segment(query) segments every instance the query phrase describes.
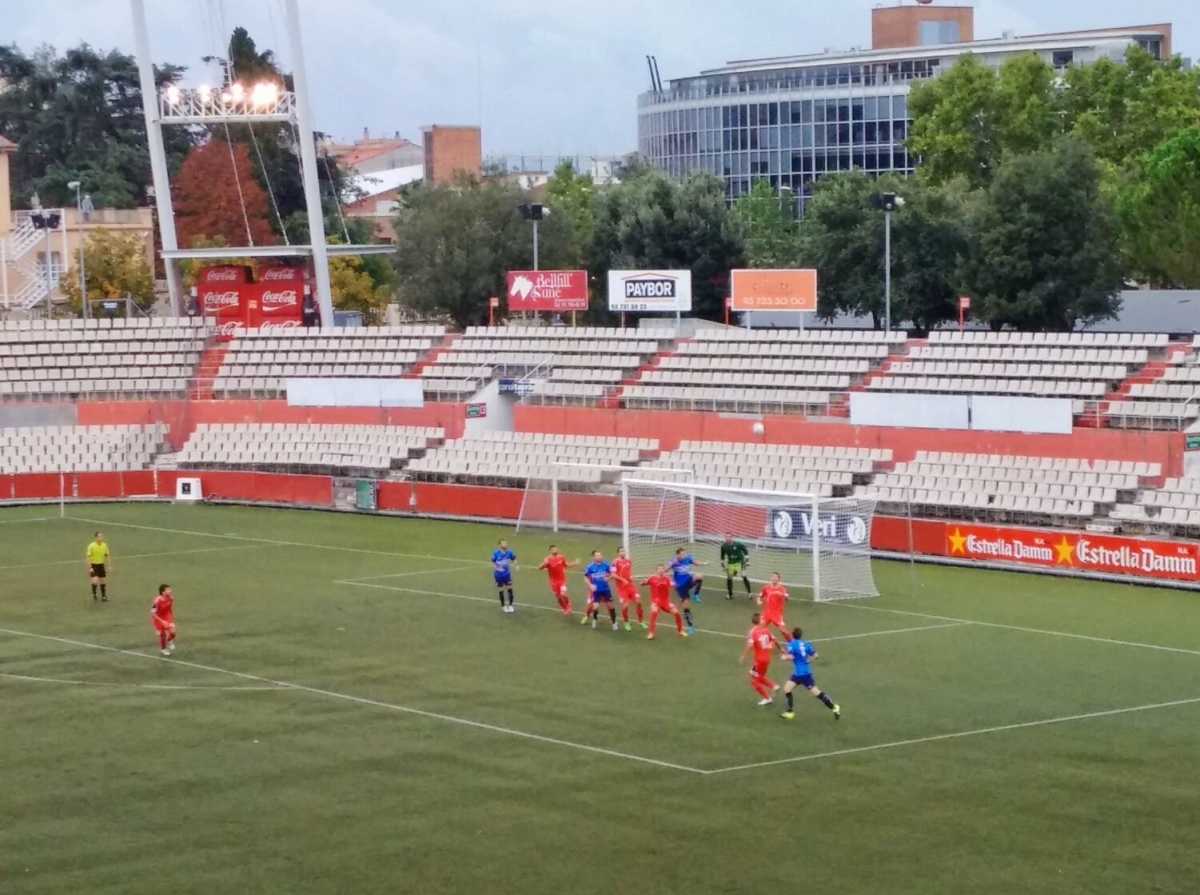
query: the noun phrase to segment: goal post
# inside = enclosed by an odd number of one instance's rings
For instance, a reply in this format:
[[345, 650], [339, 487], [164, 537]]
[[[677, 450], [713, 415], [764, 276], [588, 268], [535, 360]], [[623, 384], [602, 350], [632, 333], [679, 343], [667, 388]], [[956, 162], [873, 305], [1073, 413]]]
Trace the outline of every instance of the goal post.
[[556, 531], [566, 528], [620, 531], [622, 518], [621, 503], [621, 482], [627, 477], [633, 476], [650, 481], [668, 481], [688, 484], [695, 481], [695, 471], [688, 468], [619, 465], [579, 462], [561, 462], [534, 469], [527, 477], [516, 526], [517, 533], [530, 528], [541, 528]]
[[668, 561], [679, 547], [719, 570], [719, 547], [728, 534], [749, 547], [748, 578], [764, 583], [776, 570], [788, 587], [809, 589], [815, 602], [878, 596], [871, 565], [870, 536], [875, 507], [874, 499], [858, 497], [822, 497], [812, 494], [734, 488], [688, 482], [669, 482], [630, 477], [622, 480], [622, 535], [639, 575], [651, 573], [656, 563]]

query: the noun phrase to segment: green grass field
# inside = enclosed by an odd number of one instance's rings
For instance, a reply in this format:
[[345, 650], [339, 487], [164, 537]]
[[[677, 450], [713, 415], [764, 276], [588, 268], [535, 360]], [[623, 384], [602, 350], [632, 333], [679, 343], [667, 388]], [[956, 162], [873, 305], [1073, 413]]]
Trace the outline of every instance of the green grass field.
[[[834, 893], [1193, 893], [1200, 889], [1200, 594], [1031, 576], [876, 563], [882, 598], [845, 604], [799, 603], [788, 613], [818, 645], [817, 679], [843, 705], [842, 721], [805, 696], [793, 724], [758, 706], [737, 659], [751, 607], [723, 600], [723, 583], [712, 580], [697, 611], [695, 639], [587, 629], [558, 615], [537, 564], [550, 540], [544, 533], [509, 538], [526, 566], [516, 576], [518, 612], [505, 616], [495, 602], [486, 557], [505, 530], [487, 526], [248, 508], [107, 505], [0, 509], [0, 892], [5, 893], [539, 893], [729, 893], [803, 890]], [[180, 646], [174, 659], [159, 658], [147, 610], [160, 581], [174, 585]], [[92, 603], [82, 553], [95, 528], [103, 529], [114, 551], [109, 604]], [[560, 538], [572, 558], [598, 545], [612, 555], [615, 537]]]

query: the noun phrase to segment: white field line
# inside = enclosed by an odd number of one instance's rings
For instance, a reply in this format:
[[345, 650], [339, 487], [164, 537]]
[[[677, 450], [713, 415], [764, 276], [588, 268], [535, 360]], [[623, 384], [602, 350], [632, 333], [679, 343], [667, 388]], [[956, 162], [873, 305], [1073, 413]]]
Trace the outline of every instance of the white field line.
[[215, 686], [193, 685], [165, 685], [134, 683], [101, 682], [43, 677], [0, 672], [0, 677], [18, 681], [40, 683], [98, 687], [118, 689], [139, 689], [165, 691], [214, 691], [237, 692], [276, 692], [290, 689], [282, 686]]
[[61, 517], [55, 516], [50, 517], [34, 517], [18, 519], [4, 520], [0, 520], [0, 525], [21, 524], [48, 521], [57, 521], [61, 519]]
[[[256, 545], [230, 545], [230, 546], [150, 553], [123, 555], [119, 557], [121, 561], [136, 559], [178, 556], [226, 551], [253, 549]], [[36, 568], [43, 568], [80, 563], [80, 559], [71, 559], [38, 563], [34, 563], [0, 566], [0, 571]], [[111, 559], [118, 559], [114, 554]]]
[[436, 574], [446, 574], [475, 568], [475, 565], [461, 565], [455, 567], [402, 572], [382, 575], [359, 577], [333, 583], [356, 584], [386, 579], [400, 578]]
[[647, 757], [541, 735], [415, 708], [278, 680], [208, 665], [60, 637], [17, 630], [0, 628], [0, 634], [29, 637], [84, 648], [175, 664], [295, 691], [474, 728], [504, 735], [578, 750], [694, 774], [706, 774], [703, 770]]
[[[499, 604], [497, 599], [439, 591], [423, 590], [380, 584], [369, 583], [365, 578], [351, 580], [336, 580], [334, 584], [392, 591], [417, 595], [438, 597], [493, 604]], [[836, 636], [814, 639], [814, 643], [932, 630], [969, 626], [969, 622], [948, 623]], [[514, 601], [515, 606], [527, 609], [561, 614], [561, 610], [556, 607]], [[716, 631], [697, 628], [697, 633], [743, 639], [745, 635], [722, 631]]]
[[1192, 649], [1100, 637], [1067, 632], [967, 619], [863, 605], [836, 602], [831, 605], [860, 610], [900, 615], [952, 623], [968, 623], [976, 626], [1016, 631], [1025, 633], [1074, 639], [1113, 645], [1200, 656], [1200, 649]]
[[[820, 604], [847, 608], [896, 614], [945, 622], [976, 625], [1042, 635], [1069, 638], [1116, 645], [1195, 655], [1200, 655], [1200, 650], [1112, 639], [1058, 631], [1026, 627], [863, 605], [856, 602], [831, 601]], [[248, 542], [315, 549], [325, 549], [371, 555], [446, 561], [479, 565], [491, 565], [487, 560], [465, 560], [460, 557], [447, 557], [372, 550], [344, 546], [313, 544], [250, 537], [246, 536], [160, 528], [156, 527], [74, 517], [65, 517], [69, 520], [111, 527], [118, 527], [203, 537], [224, 538]]]
[[776, 760], [714, 769], [704, 772], [710, 775], [757, 769], [897, 748], [950, 740], [1092, 719], [1116, 716], [1141, 712], [1200, 704], [1200, 697], [1116, 709], [1084, 713], [1026, 722], [977, 729], [811, 754]]

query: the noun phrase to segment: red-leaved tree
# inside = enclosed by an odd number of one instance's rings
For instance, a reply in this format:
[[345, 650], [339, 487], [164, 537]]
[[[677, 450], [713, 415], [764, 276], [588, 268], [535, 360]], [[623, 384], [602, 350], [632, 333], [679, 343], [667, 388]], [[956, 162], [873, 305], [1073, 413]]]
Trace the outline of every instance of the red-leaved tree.
[[253, 176], [249, 152], [245, 145], [212, 138], [187, 154], [171, 187], [179, 245], [191, 248], [198, 240], [208, 245], [221, 244], [230, 246], [273, 245], [277, 242], [268, 217], [268, 198]]

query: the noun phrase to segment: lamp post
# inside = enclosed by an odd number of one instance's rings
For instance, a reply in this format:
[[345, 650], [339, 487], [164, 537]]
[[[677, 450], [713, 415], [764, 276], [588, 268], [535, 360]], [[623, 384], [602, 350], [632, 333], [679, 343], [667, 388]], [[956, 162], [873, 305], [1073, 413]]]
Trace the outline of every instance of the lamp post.
[[45, 212], [39, 208], [31, 213], [31, 222], [34, 228], [44, 230], [45, 234], [45, 275], [47, 291], [47, 317], [52, 316], [53, 300], [53, 287], [54, 283], [51, 265], [51, 245], [50, 236], [51, 232], [59, 228], [61, 221], [59, 213]]
[[550, 215], [550, 209], [541, 203], [524, 203], [518, 206], [518, 211], [522, 219], [531, 221], [533, 230], [533, 268], [536, 272], [539, 268], [539, 240], [538, 227], [540, 222]]
[[81, 182], [77, 180], [68, 183], [67, 188], [75, 190], [77, 203], [77, 217], [79, 248], [80, 283], [82, 316], [85, 321], [89, 316], [89, 312], [84, 245], [85, 240], [83, 204], [81, 190]]
[[871, 207], [884, 213], [885, 225], [885, 332], [890, 333], [891, 329], [891, 214], [904, 206], [904, 199], [894, 193], [873, 193], [870, 199]]

